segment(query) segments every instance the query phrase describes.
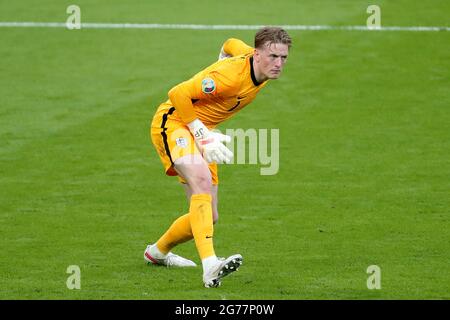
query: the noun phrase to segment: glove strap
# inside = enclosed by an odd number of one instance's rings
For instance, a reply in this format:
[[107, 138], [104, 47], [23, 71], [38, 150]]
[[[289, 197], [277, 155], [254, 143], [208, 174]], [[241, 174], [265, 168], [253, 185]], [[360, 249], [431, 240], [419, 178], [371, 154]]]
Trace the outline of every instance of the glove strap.
[[195, 120], [189, 123], [188, 126], [192, 134], [196, 140], [200, 140], [203, 139], [208, 136], [209, 132], [208, 128], [198, 119], [195, 119]]

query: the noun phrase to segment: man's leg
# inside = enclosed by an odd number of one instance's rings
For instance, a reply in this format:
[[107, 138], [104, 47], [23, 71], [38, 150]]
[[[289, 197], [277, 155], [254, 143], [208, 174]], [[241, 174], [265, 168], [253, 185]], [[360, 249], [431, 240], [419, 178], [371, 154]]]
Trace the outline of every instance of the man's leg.
[[[152, 141], [156, 148], [165, 168], [167, 175], [175, 175], [175, 167], [182, 166], [182, 167], [192, 165], [192, 169], [187, 170], [195, 173], [205, 166], [209, 169], [209, 167], [198, 152], [193, 138], [187, 127], [179, 126], [176, 122], [172, 122], [161, 131], [160, 127], [156, 128], [152, 128]], [[167, 255], [171, 255], [170, 250], [178, 244], [182, 243], [194, 238], [191, 225], [191, 214], [188, 213], [175, 220], [166, 232], [160, 238], [155, 244], [149, 246], [146, 250], [145, 254], [146, 260], [154, 262], [152, 259], [157, 260], [158, 263], [167, 265], [165, 260]], [[210, 190], [202, 191], [204, 190], [197, 191], [199, 184], [195, 182], [192, 192], [202, 193], [207, 195], [207, 197], [211, 197]], [[207, 174], [212, 174], [208, 171], [196, 175], [201, 177]], [[165, 121], [163, 116], [161, 121]]]
[[203, 158], [198, 154], [193, 156], [188, 160], [181, 158], [175, 161], [175, 168], [179, 175], [184, 178], [188, 185], [187, 193], [191, 195], [189, 216], [192, 230], [197, 249], [202, 260], [203, 272], [203, 282], [206, 287], [218, 287], [221, 283], [221, 278], [237, 270], [242, 263], [242, 256], [238, 254], [220, 260], [216, 257], [213, 245], [213, 193], [216, 194], [215, 204], [217, 205], [217, 187], [213, 187], [212, 182], [211, 173], [207, 164]]
[[[212, 206], [213, 220], [213, 224], [217, 223], [219, 218], [218, 209], [218, 185], [212, 185], [212, 193], [211, 191], [212, 199]], [[188, 203], [190, 203], [191, 196], [193, 195], [193, 192], [190, 186], [186, 183], [187, 184], [183, 184], [183, 186], [185, 190]]]
[[189, 186], [189, 190], [191, 194], [189, 215], [192, 233], [202, 262], [206, 259], [214, 260], [216, 258], [213, 245], [213, 228], [212, 205], [212, 182], [211, 173], [206, 162], [201, 155], [195, 154], [179, 158], [175, 162], [175, 169], [181, 177], [183, 177]]
[[[193, 239], [193, 236], [190, 222], [189, 213], [182, 216], [175, 220], [169, 228], [161, 237], [156, 243], [157, 246], [161, 253], [166, 254], [168, 253], [177, 245]], [[218, 218], [217, 201], [217, 194], [218, 186], [213, 184], [212, 189], [212, 205], [213, 225], [217, 222]], [[189, 203], [193, 192], [188, 184], [182, 184], [185, 190], [187, 198]]]
[[193, 239], [193, 235], [191, 229], [189, 214], [188, 213], [181, 216], [173, 222], [169, 228], [161, 237], [156, 243], [156, 245], [162, 254], [167, 254], [177, 245]]
[[196, 266], [196, 264], [192, 261], [171, 253], [170, 250], [177, 245], [192, 239], [193, 237], [191, 230], [189, 214], [185, 214], [174, 221], [170, 227], [155, 244], [147, 246], [147, 247], [144, 253], [144, 259], [148, 262], [169, 266], [186, 267]]
[[[162, 258], [169, 253], [172, 248], [179, 244], [194, 238], [199, 252], [202, 259], [215, 255], [212, 244], [212, 237], [213, 229], [212, 224], [213, 218], [211, 208], [212, 203], [217, 203], [217, 201], [212, 199], [216, 198], [217, 190], [217, 186], [212, 187], [211, 180], [211, 173], [207, 164], [200, 154], [196, 155], [186, 155], [175, 160], [175, 168], [180, 175], [186, 180], [185, 188], [190, 206], [190, 212], [178, 218], [161, 237], [154, 246], [149, 248], [148, 256]], [[195, 233], [199, 234], [196, 239]]]

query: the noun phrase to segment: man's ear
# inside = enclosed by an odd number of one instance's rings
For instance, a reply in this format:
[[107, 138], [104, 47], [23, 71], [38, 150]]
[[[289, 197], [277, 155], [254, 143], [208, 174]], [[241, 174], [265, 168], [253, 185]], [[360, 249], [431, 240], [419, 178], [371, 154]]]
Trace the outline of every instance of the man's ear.
[[254, 52], [253, 56], [255, 61], [258, 62], [259, 62], [260, 58], [259, 54], [260, 56], [259, 50], [255, 48], [254, 51]]

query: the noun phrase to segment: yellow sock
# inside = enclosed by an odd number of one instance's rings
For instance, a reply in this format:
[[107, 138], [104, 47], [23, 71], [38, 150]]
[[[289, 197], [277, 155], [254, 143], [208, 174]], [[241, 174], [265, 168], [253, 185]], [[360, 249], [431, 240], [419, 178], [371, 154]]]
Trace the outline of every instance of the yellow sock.
[[174, 247], [179, 244], [187, 241], [192, 239], [193, 235], [191, 229], [189, 214], [185, 214], [177, 219], [173, 223], [163, 236], [158, 240], [156, 244], [158, 249], [164, 254], [166, 254]]
[[191, 196], [190, 208], [189, 212], [191, 227], [196, 246], [199, 254], [202, 260], [208, 257], [215, 255], [213, 244], [213, 229], [212, 206], [212, 197], [208, 194], [195, 194]]

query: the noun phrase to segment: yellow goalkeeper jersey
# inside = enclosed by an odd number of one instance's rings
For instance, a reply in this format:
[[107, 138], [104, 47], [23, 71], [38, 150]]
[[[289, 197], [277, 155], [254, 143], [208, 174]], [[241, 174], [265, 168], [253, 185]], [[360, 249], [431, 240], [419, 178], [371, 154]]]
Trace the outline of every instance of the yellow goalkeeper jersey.
[[212, 128], [231, 117], [251, 102], [262, 87], [266, 85], [267, 81], [260, 83], [256, 80], [253, 68], [253, 55], [254, 49], [238, 39], [228, 39], [223, 46], [223, 51], [231, 57], [218, 61], [196, 74], [192, 78], [177, 85], [169, 91], [169, 99], [159, 106], [153, 121], [154, 126], [159, 126], [164, 115], [170, 114], [171, 120], [179, 120], [186, 124], [198, 117], [207, 127]]

